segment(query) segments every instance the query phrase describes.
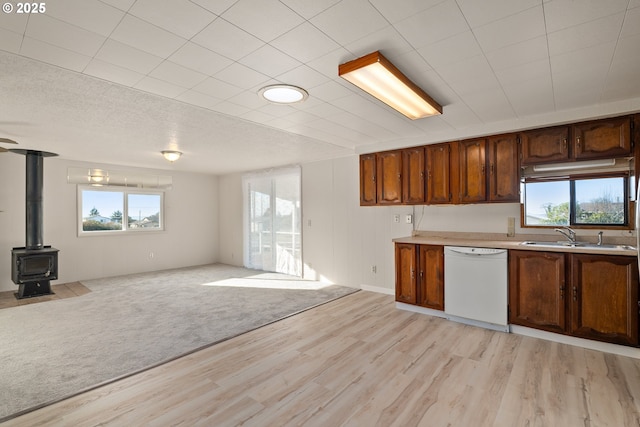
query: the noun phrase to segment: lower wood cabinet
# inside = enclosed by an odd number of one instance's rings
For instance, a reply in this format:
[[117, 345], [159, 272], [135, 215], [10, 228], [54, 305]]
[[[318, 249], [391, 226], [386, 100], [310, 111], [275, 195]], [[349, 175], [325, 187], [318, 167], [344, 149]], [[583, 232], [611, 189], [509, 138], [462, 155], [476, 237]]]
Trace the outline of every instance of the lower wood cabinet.
[[439, 245], [423, 245], [396, 243], [395, 248], [396, 282], [396, 301], [420, 306], [438, 310], [444, 310], [444, 247]]
[[513, 250], [509, 252], [509, 323], [596, 340], [638, 347], [638, 270], [636, 257], [581, 254], [567, 254], [555, 252], [521, 251]]

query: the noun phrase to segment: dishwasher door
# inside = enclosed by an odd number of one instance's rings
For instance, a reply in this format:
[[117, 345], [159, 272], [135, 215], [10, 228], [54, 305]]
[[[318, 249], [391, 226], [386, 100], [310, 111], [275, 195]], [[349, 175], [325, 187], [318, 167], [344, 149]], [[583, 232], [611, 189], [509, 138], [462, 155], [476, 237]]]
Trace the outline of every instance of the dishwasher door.
[[450, 319], [504, 331], [508, 331], [507, 299], [508, 283], [507, 250], [501, 249], [458, 247], [445, 246], [445, 270], [444, 274], [445, 290], [445, 313]]

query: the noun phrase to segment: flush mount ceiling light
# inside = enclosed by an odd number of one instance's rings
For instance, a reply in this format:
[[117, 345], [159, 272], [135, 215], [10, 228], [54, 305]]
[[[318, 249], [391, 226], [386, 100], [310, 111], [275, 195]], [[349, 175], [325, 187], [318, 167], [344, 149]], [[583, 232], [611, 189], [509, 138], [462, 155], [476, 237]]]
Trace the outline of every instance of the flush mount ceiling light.
[[182, 153], [183, 152], [172, 150], [163, 150], [161, 152], [165, 159], [171, 162], [173, 162], [177, 160], [181, 157]]
[[290, 85], [279, 84], [277, 85], [272, 85], [264, 87], [259, 91], [260, 96], [270, 102], [278, 104], [291, 104], [301, 102], [308, 98], [308, 93], [302, 88]]
[[442, 114], [442, 107], [425, 92], [410, 80], [378, 51], [340, 65], [338, 75], [350, 82], [409, 118], [413, 120], [429, 116]]

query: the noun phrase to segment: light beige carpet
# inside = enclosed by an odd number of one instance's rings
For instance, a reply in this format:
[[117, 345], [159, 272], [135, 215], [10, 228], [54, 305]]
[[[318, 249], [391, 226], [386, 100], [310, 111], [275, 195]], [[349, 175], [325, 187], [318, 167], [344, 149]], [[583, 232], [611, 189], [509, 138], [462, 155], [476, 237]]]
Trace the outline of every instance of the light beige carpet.
[[307, 281], [283, 275], [216, 264], [212, 265], [86, 281], [81, 282], [93, 292], [78, 297], [0, 310], [0, 421], [62, 399], [99, 385], [157, 365], [198, 349], [229, 338], [356, 291], [352, 288]]

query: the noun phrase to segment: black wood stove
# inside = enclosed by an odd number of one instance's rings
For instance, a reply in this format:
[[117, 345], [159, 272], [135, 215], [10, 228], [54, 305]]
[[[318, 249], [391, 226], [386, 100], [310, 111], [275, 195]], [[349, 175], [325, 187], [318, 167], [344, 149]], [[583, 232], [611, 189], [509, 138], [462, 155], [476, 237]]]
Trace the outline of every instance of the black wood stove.
[[43, 245], [43, 205], [42, 201], [43, 179], [43, 159], [47, 157], [56, 156], [56, 154], [41, 151], [12, 149], [11, 152], [26, 155], [26, 246], [13, 248], [12, 253], [12, 281], [20, 287], [15, 297], [19, 299], [51, 294], [50, 281], [58, 279], [58, 249]]

